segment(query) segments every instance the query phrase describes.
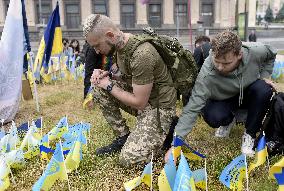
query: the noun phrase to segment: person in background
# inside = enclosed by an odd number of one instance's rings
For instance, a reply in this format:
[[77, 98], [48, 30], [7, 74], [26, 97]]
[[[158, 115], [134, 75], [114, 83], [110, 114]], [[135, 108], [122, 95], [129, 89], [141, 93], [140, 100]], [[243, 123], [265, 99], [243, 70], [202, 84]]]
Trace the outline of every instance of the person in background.
[[73, 50], [73, 55], [75, 55], [75, 59], [77, 59], [78, 55], [79, 57], [80, 51], [80, 45], [78, 40], [76, 39], [72, 39], [70, 45], [70, 46]]
[[[272, 47], [258, 43], [242, 43], [238, 35], [230, 31], [225, 31], [216, 35], [211, 42], [212, 50], [202, 66], [196, 81], [190, 98], [188, 104], [184, 107], [181, 115], [175, 128], [175, 134], [184, 140], [194, 126], [198, 116], [201, 112], [206, 123], [214, 128], [218, 128], [220, 134], [228, 135], [232, 127], [230, 125], [234, 119], [236, 110], [240, 108], [244, 108], [248, 110], [248, 114], [245, 126], [246, 129], [242, 137], [241, 152], [248, 156], [253, 156], [254, 152], [253, 148], [255, 142], [256, 134], [260, 129], [262, 125], [262, 121], [269, 106], [274, 87], [273, 83], [270, 78], [277, 52]], [[172, 149], [169, 149], [165, 157], [166, 162]]]
[[198, 68], [198, 70], [199, 72], [205, 60], [209, 55], [209, 52], [211, 48], [210, 39], [208, 36], [197, 36], [195, 42], [195, 47], [193, 55], [194, 58]]
[[84, 100], [83, 107], [85, 108], [92, 109], [94, 105], [94, 101], [93, 100], [94, 98], [91, 92], [92, 91], [91, 86], [91, 82], [90, 80], [93, 73], [94, 69], [100, 69], [104, 70], [109, 71], [111, 66], [112, 66], [112, 62], [111, 58], [100, 54], [97, 54], [94, 48], [89, 45], [87, 41], [85, 41], [85, 43], [81, 52], [80, 53], [80, 62], [84, 64], [85, 65], [85, 69], [84, 88]]
[[249, 42], [256, 42], [257, 40], [256, 34], [254, 29], [250, 32], [249, 37]]
[[70, 43], [68, 39], [67, 38], [63, 38], [62, 40], [63, 48], [63, 53], [66, 57], [67, 55], [69, 60], [69, 57], [71, 57], [73, 53], [73, 50], [71, 46], [70, 47]]

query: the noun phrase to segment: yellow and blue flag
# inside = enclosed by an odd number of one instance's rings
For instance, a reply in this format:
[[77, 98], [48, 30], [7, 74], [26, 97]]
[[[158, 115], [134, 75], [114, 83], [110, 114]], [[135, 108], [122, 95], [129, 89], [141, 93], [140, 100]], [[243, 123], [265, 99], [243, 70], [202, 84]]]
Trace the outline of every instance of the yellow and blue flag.
[[81, 132], [77, 138], [77, 140], [73, 143], [73, 147], [68, 154], [65, 161], [68, 172], [70, 172], [79, 167], [79, 164], [82, 159], [82, 145], [84, 141], [85, 143], [85, 138], [82, 132], [81, 130]]
[[42, 176], [39, 179], [34, 185], [32, 189], [33, 191], [48, 190], [49, 190], [56, 181], [57, 180], [68, 180], [68, 178], [66, 168], [64, 163], [64, 159], [62, 149], [60, 144], [58, 144], [57, 143], [55, 152]]
[[281, 160], [272, 166], [269, 173], [270, 177], [271, 178], [276, 179], [279, 186], [279, 191], [284, 191], [284, 156]]
[[204, 156], [206, 155], [201, 154], [193, 149], [180, 138], [176, 136], [174, 136], [174, 149], [173, 154], [174, 152], [174, 157], [175, 159], [180, 156], [181, 150], [182, 150], [184, 156], [188, 158], [190, 160], [201, 160], [207, 157]]
[[29, 127], [29, 123], [27, 122], [26, 122], [22, 124], [17, 128], [18, 133], [20, 138], [23, 138], [25, 133], [28, 131]]
[[229, 165], [224, 168], [219, 179], [225, 186], [233, 190], [237, 190], [240, 191], [242, 190], [243, 178], [245, 177], [246, 171], [246, 159], [244, 155], [239, 155], [241, 156], [236, 157]]
[[[40, 144], [39, 149], [41, 156], [42, 159], [49, 160], [52, 156], [55, 151], [54, 149], [50, 148], [47, 144], [47, 139], [48, 139], [46, 135], [45, 135], [41, 141], [41, 146]], [[70, 151], [70, 149], [63, 148], [63, 155], [67, 155]]]
[[0, 158], [0, 191], [5, 190], [10, 186], [10, 183], [9, 176], [8, 176], [10, 172], [10, 168], [9, 167], [5, 161], [1, 156]]
[[159, 190], [164, 191], [172, 191], [174, 189], [174, 185], [176, 174], [176, 167], [174, 163], [173, 154], [171, 153], [168, 161], [165, 165], [160, 174], [158, 178], [158, 182]]
[[174, 186], [174, 187], [173, 191], [196, 191], [196, 186], [195, 188], [194, 180], [193, 176], [192, 171], [191, 171], [186, 159], [182, 151], [178, 169], [176, 175]]
[[52, 140], [57, 139], [55, 138], [60, 138], [64, 133], [68, 132], [68, 124], [67, 117], [62, 117], [64, 118], [61, 118], [57, 125], [52, 130], [47, 133], [49, 141]]
[[40, 118], [36, 119], [35, 123], [36, 127], [40, 129], [41, 127], [42, 129], [43, 124], [43, 120], [41, 116]]
[[5, 153], [5, 162], [12, 168], [22, 168], [25, 164], [24, 156], [23, 151], [22, 149], [16, 149], [18, 150], [13, 150], [7, 153]]
[[90, 87], [86, 96], [86, 97], [83, 102], [83, 109], [88, 109], [88, 104], [89, 106], [90, 102], [93, 102], [94, 96], [93, 97], [92, 87]]
[[6, 150], [8, 152], [9, 152], [14, 149], [16, 149], [17, 146], [19, 142], [19, 140], [17, 128], [13, 120], [12, 123], [8, 136], [8, 141], [6, 147], [7, 145]]
[[202, 169], [198, 169], [194, 171], [193, 172], [193, 176], [196, 188], [199, 188], [203, 190], [206, 190], [206, 171], [203, 167]]
[[254, 162], [250, 164], [249, 168], [248, 169], [248, 173], [249, 173], [255, 168], [265, 163], [266, 159], [268, 155], [266, 143], [265, 136], [263, 135], [259, 141], [258, 144], [256, 152], [256, 157]]
[[5, 156], [0, 156], [0, 179], [3, 179], [9, 175], [10, 171], [10, 169], [4, 157]]
[[61, 54], [63, 49], [62, 40], [62, 32], [60, 24], [60, 19], [59, 8], [58, 1], [57, 4], [49, 19], [47, 26], [45, 30], [44, 35], [41, 40], [38, 51], [35, 61], [34, 68], [35, 76], [39, 81], [39, 72], [43, 78], [45, 82], [50, 82], [51, 80], [51, 68], [48, 64], [50, 60], [51, 55], [57, 55]]
[[124, 186], [126, 190], [126, 191], [130, 191], [138, 186], [143, 182], [150, 187], [151, 187], [152, 183], [152, 161], [146, 165], [141, 176], [139, 177], [137, 177], [125, 183], [124, 182]]
[[0, 177], [0, 191], [4, 191], [4, 190], [8, 189], [8, 188], [10, 185], [10, 181], [8, 176], [2, 179]]

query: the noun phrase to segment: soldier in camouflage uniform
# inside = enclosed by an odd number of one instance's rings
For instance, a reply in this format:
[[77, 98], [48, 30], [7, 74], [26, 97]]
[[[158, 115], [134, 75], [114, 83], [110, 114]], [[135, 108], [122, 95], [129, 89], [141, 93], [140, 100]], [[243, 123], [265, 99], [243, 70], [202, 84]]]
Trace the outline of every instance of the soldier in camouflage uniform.
[[[175, 114], [176, 99], [176, 92], [175, 88], [168, 85], [172, 83], [172, 79], [165, 63], [155, 48], [150, 43], [146, 42], [138, 46], [135, 50], [128, 64], [125, 60], [126, 53], [131, 50], [131, 48], [134, 43], [133, 35], [120, 31], [112, 21], [106, 16], [92, 14], [87, 18], [83, 28], [86, 39], [90, 45], [94, 47], [97, 52], [106, 55], [114, 54], [119, 71], [122, 75], [113, 75], [110, 79], [110, 72], [101, 70], [94, 70], [91, 80], [95, 90], [96, 101], [100, 106], [105, 117], [117, 137], [110, 145], [95, 150], [97, 154], [106, 154], [121, 151], [120, 156], [120, 163], [126, 166], [148, 160], [152, 152], [161, 148], [169, 130], [172, 118]], [[137, 123], [131, 134], [119, 110], [121, 109], [137, 117]]]

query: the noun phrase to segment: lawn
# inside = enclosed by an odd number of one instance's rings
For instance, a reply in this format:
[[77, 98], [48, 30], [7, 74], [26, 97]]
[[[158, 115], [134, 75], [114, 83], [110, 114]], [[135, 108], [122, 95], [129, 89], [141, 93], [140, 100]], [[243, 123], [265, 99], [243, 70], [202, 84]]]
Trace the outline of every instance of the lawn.
[[[118, 159], [118, 154], [110, 156], [99, 157], [95, 155], [95, 149], [109, 143], [114, 139], [114, 135], [105, 120], [98, 106], [92, 111], [87, 111], [82, 108], [83, 87], [81, 83], [69, 82], [71, 83], [58, 83], [54, 85], [43, 85], [38, 87], [40, 107], [40, 113], [36, 113], [34, 101], [22, 101], [20, 108], [15, 120], [18, 125], [24, 122], [43, 116], [44, 126], [44, 132], [48, 132], [58, 121], [63, 115], [68, 115], [69, 125], [80, 121], [88, 122], [92, 124], [90, 142], [88, 145], [88, 150], [83, 153], [83, 159], [78, 170], [69, 175], [71, 190], [101, 190], [105, 191], [112, 190], [123, 190], [123, 183], [141, 174], [143, 168], [143, 164], [130, 169], [121, 168], [117, 163]], [[238, 126], [233, 129], [228, 139], [219, 139], [214, 137], [214, 130], [209, 127], [202, 119], [199, 119], [195, 129], [188, 135], [187, 140], [190, 145], [197, 150], [207, 156], [207, 166], [209, 189], [211, 191], [229, 190], [219, 182], [219, 176], [222, 170], [232, 159], [240, 154], [241, 137], [244, 129], [243, 126]], [[15, 184], [12, 183], [8, 190], [22, 190], [31, 190], [33, 185], [41, 175], [46, 166], [46, 162], [41, 161], [39, 157], [36, 157], [27, 162], [24, 168], [13, 171]], [[273, 191], [277, 190], [277, 186], [274, 180], [268, 180], [268, 170], [267, 166], [262, 166], [252, 173], [249, 179], [249, 186], [251, 191]], [[158, 190], [157, 183], [157, 178], [163, 166], [163, 160], [159, 156], [154, 162], [154, 175], [153, 190]], [[52, 190], [68, 190], [68, 183], [59, 181], [53, 186]], [[204, 162], [189, 162], [193, 170], [203, 167]], [[124, 113], [123, 115], [127, 120], [129, 125], [133, 127], [136, 119]], [[274, 164], [281, 157], [275, 157], [271, 159], [270, 164]], [[135, 190], [150, 190], [143, 185]], [[284, 90], [284, 84], [278, 84], [280, 90]]]

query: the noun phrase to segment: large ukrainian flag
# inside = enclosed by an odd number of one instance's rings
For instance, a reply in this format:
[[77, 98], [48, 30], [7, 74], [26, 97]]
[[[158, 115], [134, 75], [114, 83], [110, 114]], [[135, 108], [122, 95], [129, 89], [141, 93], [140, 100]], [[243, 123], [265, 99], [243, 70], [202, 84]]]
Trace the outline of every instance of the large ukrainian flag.
[[48, 22], [47, 27], [45, 30], [44, 35], [41, 40], [41, 41], [35, 61], [34, 68], [35, 76], [39, 81], [39, 72], [45, 82], [50, 82], [52, 78], [51, 77], [51, 67], [48, 66], [49, 61], [51, 56], [55, 55], [59, 55], [62, 51], [63, 50], [62, 41], [62, 31], [60, 25], [60, 19], [59, 8], [58, 1], [56, 7], [50, 17]]

